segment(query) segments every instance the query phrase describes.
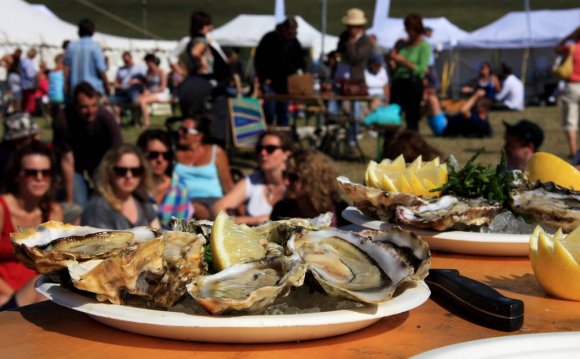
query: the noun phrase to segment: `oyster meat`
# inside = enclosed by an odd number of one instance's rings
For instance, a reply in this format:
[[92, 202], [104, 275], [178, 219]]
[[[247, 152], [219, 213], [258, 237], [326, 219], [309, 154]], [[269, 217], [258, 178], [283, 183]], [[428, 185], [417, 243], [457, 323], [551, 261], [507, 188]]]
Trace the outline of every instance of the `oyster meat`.
[[408, 281], [420, 281], [427, 276], [430, 263], [430, 251], [427, 243], [414, 234], [396, 227], [388, 231], [376, 231], [366, 230], [359, 233], [349, 232], [331, 228], [318, 231], [306, 231], [293, 237], [288, 243], [288, 247], [299, 260], [306, 264], [316, 280], [329, 295], [341, 297], [369, 304], [379, 304], [391, 298], [401, 284]]
[[397, 221], [403, 224], [410, 225], [420, 228], [428, 228], [443, 231], [454, 227], [456, 228], [464, 226], [480, 226], [489, 224], [502, 208], [500, 204], [491, 202], [482, 198], [474, 199], [461, 199], [451, 196], [443, 196], [438, 199], [423, 205], [411, 206], [397, 206], [395, 212]]
[[511, 206], [513, 211], [525, 217], [530, 221], [557, 229], [560, 228], [565, 232], [570, 232], [580, 226], [580, 192], [563, 188], [551, 183], [540, 184], [539, 182], [534, 189], [515, 190], [510, 193]]

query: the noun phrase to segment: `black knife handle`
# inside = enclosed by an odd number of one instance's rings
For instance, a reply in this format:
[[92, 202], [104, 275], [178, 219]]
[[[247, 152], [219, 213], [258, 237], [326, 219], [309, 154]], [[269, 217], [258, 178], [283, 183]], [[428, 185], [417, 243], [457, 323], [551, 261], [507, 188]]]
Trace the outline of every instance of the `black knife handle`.
[[524, 317], [524, 305], [522, 301], [504, 296], [488, 285], [460, 275], [459, 270], [449, 269], [431, 269], [428, 276], [425, 280], [433, 293], [433, 299], [438, 303], [454, 314], [490, 328], [509, 332], [517, 330], [522, 326]]

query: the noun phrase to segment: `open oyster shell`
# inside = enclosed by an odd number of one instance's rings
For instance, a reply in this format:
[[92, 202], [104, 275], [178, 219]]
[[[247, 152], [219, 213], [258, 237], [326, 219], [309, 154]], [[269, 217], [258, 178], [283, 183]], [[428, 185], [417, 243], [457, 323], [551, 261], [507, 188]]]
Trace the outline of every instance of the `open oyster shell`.
[[377, 188], [370, 187], [351, 182], [347, 177], [341, 176], [337, 178], [339, 186], [349, 202], [368, 216], [384, 221], [388, 221], [394, 217], [394, 212], [397, 205], [409, 206], [426, 204], [427, 201], [412, 194], [397, 192], [385, 192]]
[[474, 199], [461, 199], [451, 196], [443, 196], [426, 204], [411, 206], [397, 206], [395, 213], [397, 221], [406, 225], [411, 225], [420, 228], [428, 228], [443, 231], [453, 227], [468, 226], [477, 226], [488, 225], [493, 219], [503, 208], [500, 204], [491, 202], [482, 198]]
[[549, 226], [555, 229], [561, 228], [565, 232], [570, 232], [580, 226], [580, 192], [563, 188], [558, 186], [551, 182], [543, 184], [538, 182], [533, 189], [516, 189], [510, 193], [510, 198], [512, 210], [534, 222], [545, 226]]
[[414, 234], [396, 227], [388, 231], [376, 231], [366, 230], [359, 233], [349, 232], [331, 228], [318, 231], [306, 231], [296, 235], [288, 242], [288, 248], [306, 265], [317, 281], [329, 295], [341, 297], [369, 304], [379, 304], [391, 298], [398, 286], [407, 281], [420, 281], [427, 276], [430, 263], [430, 251], [427, 243]]
[[11, 241], [16, 258], [28, 267], [42, 273], [48, 273], [67, 268], [68, 262], [72, 260], [77, 261], [82, 261], [113, 256], [126, 250], [135, 244], [151, 240], [159, 236], [159, 232], [149, 228], [140, 227], [124, 231], [115, 231], [86, 226], [76, 226], [54, 221], [50, 221], [37, 226], [25, 229], [11, 234]]
[[282, 256], [275, 258], [265, 258], [261, 260], [231, 266], [213, 275], [196, 277], [187, 287], [188, 291], [199, 305], [213, 314], [234, 314], [246, 312], [251, 313], [261, 313], [274, 302], [279, 296], [287, 294], [291, 287], [302, 286], [306, 270], [306, 265], [302, 263], [291, 262], [288, 258]]

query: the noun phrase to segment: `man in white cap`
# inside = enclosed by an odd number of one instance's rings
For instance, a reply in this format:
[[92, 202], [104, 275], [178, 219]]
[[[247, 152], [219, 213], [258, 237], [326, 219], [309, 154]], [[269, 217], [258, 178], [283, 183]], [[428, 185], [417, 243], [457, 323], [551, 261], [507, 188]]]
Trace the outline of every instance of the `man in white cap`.
[[366, 68], [368, 60], [373, 52], [373, 45], [370, 38], [365, 33], [365, 26], [367, 20], [363, 11], [357, 8], [353, 8], [348, 10], [346, 14], [342, 19], [342, 23], [346, 25], [346, 29], [340, 36], [337, 50], [342, 56], [343, 63], [349, 64], [350, 70], [350, 80], [364, 80], [364, 72]]

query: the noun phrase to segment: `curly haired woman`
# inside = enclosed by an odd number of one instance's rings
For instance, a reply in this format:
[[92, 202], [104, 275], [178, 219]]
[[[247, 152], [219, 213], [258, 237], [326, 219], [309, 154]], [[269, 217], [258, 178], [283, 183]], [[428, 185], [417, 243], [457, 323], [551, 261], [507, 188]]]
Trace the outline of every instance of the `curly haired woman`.
[[333, 226], [341, 226], [349, 223], [341, 217], [341, 212], [346, 206], [345, 202], [341, 200], [339, 189], [336, 180], [338, 173], [332, 160], [324, 154], [315, 150], [297, 150], [288, 161], [284, 176], [286, 184], [286, 193], [285, 198], [277, 203], [272, 210], [271, 219], [276, 220], [284, 218], [311, 218], [326, 212], [333, 212], [335, 216]]

